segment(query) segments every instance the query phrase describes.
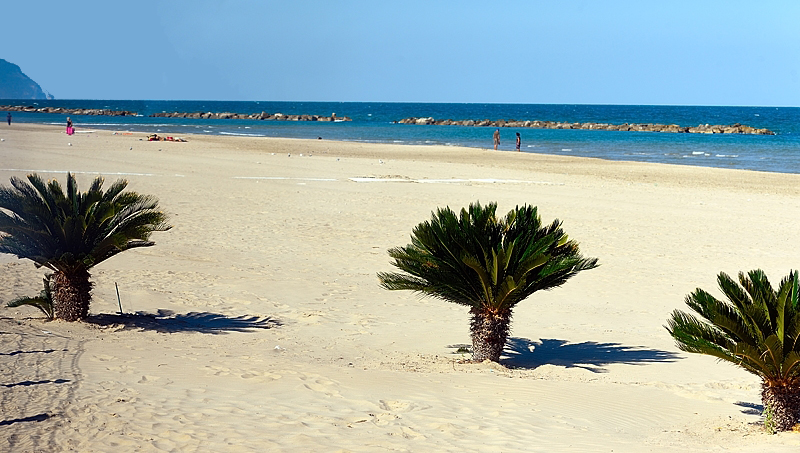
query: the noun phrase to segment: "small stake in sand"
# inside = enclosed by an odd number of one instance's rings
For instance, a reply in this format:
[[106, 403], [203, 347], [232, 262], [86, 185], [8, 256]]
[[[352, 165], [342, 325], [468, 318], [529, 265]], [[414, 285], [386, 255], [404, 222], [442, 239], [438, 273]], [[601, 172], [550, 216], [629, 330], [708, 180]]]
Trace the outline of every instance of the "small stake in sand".
[[123, 315], [123, 309], [122, 311], [120, 296], [118, 287], [117, 282], [115, 282], [115, 286], [118, 299], [119, 309], [119, 314], [122, 315]]

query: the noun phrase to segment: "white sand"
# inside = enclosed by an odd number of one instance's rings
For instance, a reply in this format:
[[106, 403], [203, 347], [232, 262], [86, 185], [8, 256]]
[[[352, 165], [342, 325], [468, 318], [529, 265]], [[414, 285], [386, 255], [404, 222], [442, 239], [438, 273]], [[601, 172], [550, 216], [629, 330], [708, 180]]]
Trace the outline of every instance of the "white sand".
[[[33, 308], [1, 309], [0, 450], [21, 451], [743, 451], [798, 451], [800, 433], [765, 434], [759, 427], [759, 379], [713, 358], [680, 353], [663, 327], [671, 310], [684, 307], [683, 297], [697, 287], [716, 291], [716, 273], [763, 268], [775, 283], [798, 265], [800, 176], [561, 157], [447, 147], [416, 147], [307, 140], [190, 136], [188, 143], [139, 141], [145, 134], [115, 135], [107, 130], [67, 137], [59, 128], [18, 124], [0, 129], [0, 184], [34, 170], [64, 182], [66, 169], [77, 173], [83, 190], [97, 173], [110, 182], [123, 174], [132, 190], [158, 196], [175, 228], [152, 236], [157, 246], [126, 252], [95, 267], [92, 314], [106, 314], [96, 324], [44, 322]], [[498, 202], [500, 213], [523, 203], [538, 205], [544, 222], [558, 217], [586, 255], [600, 258], [601, 267], [578, 275], [561, 288], [534, 295], [515, 309], [509, 353], [500, 364], [463, 364], [456, 345], [470, 343], [466, 308], [379, 288], [375, 272], [392, 270], [386, 249], [408, 243], [411, 229], [439, 206], [462, 207], [475, 200]], [[4, 254], [0, 259], [0, 302], [39, 292], [42, 272], [29, 263]], [[118, 324], [116, 281], [125, 312], [162, 313], [159, 319], [132, 318]]]

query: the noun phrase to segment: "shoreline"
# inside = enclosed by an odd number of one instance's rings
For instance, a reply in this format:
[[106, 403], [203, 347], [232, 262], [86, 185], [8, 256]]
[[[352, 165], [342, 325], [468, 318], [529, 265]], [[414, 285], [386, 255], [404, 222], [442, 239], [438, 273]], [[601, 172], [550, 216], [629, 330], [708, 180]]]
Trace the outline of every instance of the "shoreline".
[[[682, 185], [678, 173], [685, 172], [702, 176], [702, 180], [712, 187], [727, 185], [731, 189], [764, 190], [768, 193], [800, 194], [800, 173], [787, 173], [759, 170], [725, 168], [655, 162], [648, 162], [538, 153], [528, 151], [521, 153], [508, 150], [493, 151], [490, 147], [479, 147], [407, 144], [403, 143], [380, 143], [339, 140], [321, 140], [285, 137], [256, 137], [236, 135], [202, 134], [174, 134], [189, 139], [193, 142], [208, 142], [220, 147], [230, 141], [243, 140], [251, 150], [258, 150], [257, 141], [276, 142], [284, 140], [291, 143], [302, 142], [315, 152], [328, 154], [332, 148], [338, 155], [350, 157], [391, 158], [422, 161], [437, 161], [444, 157], [450, 163], [457, 163], [461, 157], [464, 163], [497, 166], [502, 164], [491, 157], [501, 154], [508, 163], [526, 170], [571, 174], [616, 179], [628, 182], [649, 183], [660, 183]], [[117, 137], [145, 141], [149, 133], [123, 131], [111, 128], [78, 130], [79, 134], [87, 133], [94, 134], [108, 133]], [[28, 131], [46, 130], [63, 134], [63, 127], [36, 123], [15, 123], [13, 127]], [[381, 152], [361, 151], [373, 145], [385, 149]], [[729, 185], [731, 175], [737, 175], [735, 185]], [[484, 162], [478, 156], [485, 156]], [[0, 128], [0, 137], [4, 131]]]
[[[15, 399], [2, 400], [3, 419], [15, 422], [0, 429], [0, 449], [66, 451], [196, 450], [311, 451], [381, 449], [459, 451], [528, 451], [533, 443], [546, 451], [758, 451], [791, 452], [800, 447], [800, 434], [767, 435], [757, 427], [760, 386], [756, 377], [707, 357], [679, 352], [663, 327], [668, 315], [697, 286], [715, 292], [716, 273], [763, 268], [774, 283], [798, 265], [794, 225], [800, 222], [800, 175], [621, 161], [468, 148], [186, 134], [187, 142], [144, 142], [145, 134], [115, 135], [108, 129], [66, 137], [61, 127], [36, 124], [2, 129], [0, 185], [28, 170], [76, 173], [81, 191], [100, 172], [109, 184], [119, 176], [130, 180], [129, 190], [157, 196], [175, 228], [152, 236], [157, 246], [125, 252], [92, 269], [94, 323], [41, 322], [32, 308], [0, 309], [0, 327], [15, 339], [2, 345], [13, 366], [4, 370], [7, 383], [36, 382], [13, 387]], [[391, 270], [387, 249], [406, 244], [412, 228], [445, 204], [457, 209], [475, 200], [498, 202], [498, 213], [524, 203], [537, 205], [545, 223], [557, 218], [586, 255], [600, 258], [601, 267], [577, 276], [561, 288], [536, 294], [515, 308], [509, 347], [501, 365], [464, 363], [456, 347], [469, 341], [469, 315], [464, 307], [378, 288], [376, 272]], [[0, 255], [0, 302], [39, 292], [42, 272], [28, 262]], [[124, 313], [149, 313], [149, 317], [117, 317], [117, 284]]]
[[[607, 121], [617, 124], [624, 118], [628, 121], [697, 124], [698, 119], [713, 118], [720, 124], [742, 123], [760, 127], [768, 127], [780, 133], [774, 137], [742, 134], [633, 134], [616, 131], [544, 129], [516, 129], [522, 134], [523, 150], [549, 154], [594, 157], [612, 160], [628, 160], [779, 172], [800, 172], [800, 143], [793, 125], [794, 111], [757, 112], [709, 109], [658, 109], [654, 112], [644, 109], [601, 109], [599, 113], [586, 108], [576, 114], [575, 121]], [[346, 109], [343, 105], [288, 103], [229, 103], [153, 102], [135, 103], [103, 102], [86, 102], [87, 106], [131, 109], [141, 111], [144, 115], [165, 111], [249, 111], [249, 107], [271, 111], [281, 111], [287, 105], [295, 106], [291, 112], [316, 111], [322, 107], [328, 111], [352, 110], [353, 123], [340, 123], [312, 121], [286, 121], [207, 120], [186, 118], [112, 117], [88, 117], [85, 121], [91, 126], [110, 130], [129, 129], [151, 133], [181, 135], [187, 132], [247, 136], [278, 136], [298, 138], [316, 138], [383, 143], [434, 144], [483, 148], [491, 145], [491, 131], [467, 127], [445, 128], [392, 124], [404, 111], [417, 109], [412, 105], [396, 108], [355, 104]], [[549, 117], [548, 111], [557, 118], [571, 118], [566, 113], [572, 110], [555, 108], [540, 113], [515, 110], [509, 106], [508, 114], [516, 113], [514, 117]], [[60, 124], [47, 118], [48, 114], [20, 114], [20, 121]], [[506, 128], [501, 134], [501, 149], [513, 149], [513, 132]], [[454, 107], [453, 116], [458, 115], [459, 109]]]

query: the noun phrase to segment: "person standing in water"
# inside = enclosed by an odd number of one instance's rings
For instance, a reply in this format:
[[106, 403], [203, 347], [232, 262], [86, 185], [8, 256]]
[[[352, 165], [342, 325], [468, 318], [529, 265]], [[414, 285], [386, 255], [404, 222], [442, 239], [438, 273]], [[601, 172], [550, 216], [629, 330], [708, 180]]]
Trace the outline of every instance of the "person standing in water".
[[521, 137], [519, 132], [517, 132], [516, 135], [516, 149], [519, 153], [520, 150], [521, 144]]
[[493, 134], [494, 150], [497, 150], [500, 143], [500, 135], [499, 128], [497, 128]]

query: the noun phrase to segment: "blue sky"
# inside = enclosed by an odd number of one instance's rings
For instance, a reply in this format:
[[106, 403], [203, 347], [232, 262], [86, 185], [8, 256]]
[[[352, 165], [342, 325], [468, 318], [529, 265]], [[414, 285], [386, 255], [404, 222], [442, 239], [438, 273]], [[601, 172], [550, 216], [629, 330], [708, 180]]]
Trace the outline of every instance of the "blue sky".
[[800, 1], [788, 1], [551, 1], [314, 1], [292, 0], [268, 1], [76, 1], [67, 2], [19, 0], [2, 4], [4, 47], [0, 57], [19, 65], [26, 74], [59, 99], [167, 99], [339, 101], [539, 103], [800, 106]]

